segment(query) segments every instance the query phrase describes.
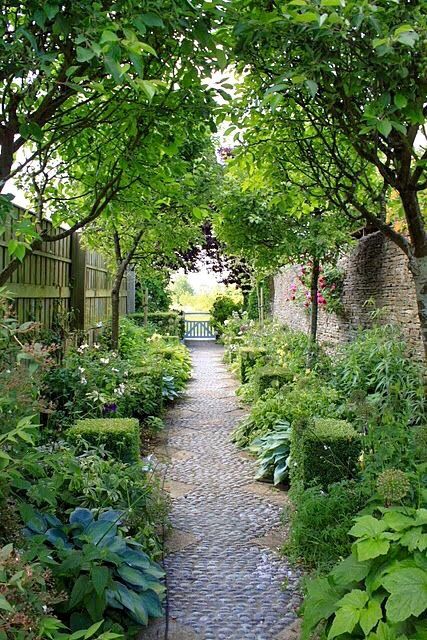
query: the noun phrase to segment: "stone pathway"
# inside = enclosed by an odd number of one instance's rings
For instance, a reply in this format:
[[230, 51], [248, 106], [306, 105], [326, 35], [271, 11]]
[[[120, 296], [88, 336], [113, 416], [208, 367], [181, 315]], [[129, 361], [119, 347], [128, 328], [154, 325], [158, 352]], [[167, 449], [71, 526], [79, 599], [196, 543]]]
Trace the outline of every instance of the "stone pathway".
[[[172, 507], [171, 518], [174, 532], [168, 544], [169, 552], [166, 561], [169, 601], [169, 640], [279, 640], [297, 637], [295, 611], [299, 603], [297, 574], [274, 550], [282, 543], [284, 534], [280, 527], [280, 516], [287, 495], [269, 486], [253, 482], [254, 462], [237, 450], [230, 440], [230, 433], [244, 413], [235, 395], [236, 384], [222, 362], [223, 348], [211, 342], [190, 344], [193, 363], [193, 376], [186, 397], [169, 412], [166, 451], [168, 464], [166, 488], [171, 495]], [[142, 638], [165, 638], [164, 622], [143, 634]]]

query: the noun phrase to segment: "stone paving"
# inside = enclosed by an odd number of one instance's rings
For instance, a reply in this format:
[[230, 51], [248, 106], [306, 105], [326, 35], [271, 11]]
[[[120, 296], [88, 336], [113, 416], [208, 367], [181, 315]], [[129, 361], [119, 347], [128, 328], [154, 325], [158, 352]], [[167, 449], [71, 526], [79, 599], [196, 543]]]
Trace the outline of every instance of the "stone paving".
[[[276, 640], [296, 637], [296, 609], [299, 603], [298, 574], [273, 550], [283, 539], [279, 517], [287, 497], [284, 493], [253, 481], [254, 463], [250, 458], [239, 452], [230, 440], [230, 433], [244, 413], [235, 395], [236, 384], [222, 362], [223, 348], [211, 342], [190, 343], [193, 365], [193, 377], [185, 398], [169, 412], [166, 449], [168, 462], [166, 487], [172, 499], [171, 519], [174, 530], [166, 559], [169, 617], [169, 639], [174, 640]], [[164, 626], [145, 638], [165, 638]]]

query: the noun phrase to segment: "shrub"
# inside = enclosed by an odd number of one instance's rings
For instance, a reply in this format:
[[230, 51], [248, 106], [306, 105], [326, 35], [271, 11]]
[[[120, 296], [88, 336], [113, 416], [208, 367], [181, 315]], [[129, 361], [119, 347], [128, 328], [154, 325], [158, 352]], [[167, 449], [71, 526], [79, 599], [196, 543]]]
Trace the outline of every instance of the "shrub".
[[[162, 334], [178, 336], [182, 339], [184, 337], [185, 329], [185, 321], [183, 312], [171, 311], [164, 311], [162, 312], [152, 312], [148, 313], [147, 318], [150, 324], [155, 327], [156, 331]], [[135, 313], [129, 314], [129, 318], [133, 320], [138, 326], [143, 326], [145, 317], [143, 313]]]
[[280, 421], [287, 421], [292, 425], [297, 422], [308, 420], [313, 417], [323, 417], [337, 415], [338, 411], [337, 403], [339, 398], [335, 389], [324, 384], [313, 374], [277, 390], [271, 389], [266, 391], [263, 397], [254, 403], [249, 416], [242, 421], [233, 434], [233, 440], [241, 447], [247, 446], [256, 437], [266, 435], [273, 430]]
[[318, 578], [309, 584], [307, 596], [303, 608], [302, 640], [308, 639], [321, 626], [325, 628], [322, 637], [361, 640], [367, 638], [371, 640], [422, 639], [426, 636], [427, 586], [427, 562], [425, 554], [427, 531], [426, 509], [394, 508], [383, 510], [379, 518], [368, 515], [359, 516], [349, 532], [352, 537], [356, 539], [352, 546], [352, 554], [336, 566], [327, 577]]
[[281, 422], [276, 425], [274, 431], [265, 436], [253, 440], [249, 450], [257, 455], [258, 469], [255, 478], [256, 480], [265, 479], [273, 480], [274, 485], [282, 483], [288, 479], [291, 429], [289, 423]]
[[288, 541], [285, 546], [285, 551], [294, 562], [302, 562], [307, 565], [323, 571], [330, 568], [333, 564], [350, 552], [351, 543], [348, 535], [348, 531], [352, 524], [354, 516], [364, 507], [369, 496], [363, 484], [355, 481], [343, 481], [338, 483], [331, 484], [326, 492], [319, 486], [309, 488], [298, 493], [291, 515], [291, 524]]
[[253, 369], [258, 362], [263, 361], [267, 353], [266, 349], [258, 347], [242, 347], [240, 350], [240, 361], [241, 365], [240, 372], [241, 381], [244, 383], [248, 382], [251, 373]]
[[255, 379], [256, 397], [261, 398], [266, 390], [270, 388], [275, 388], [277, 389], [293, 381], [293, 375], [286, 368], [280, 367], [275, 367], [270, 365], [266, 365], [256, 371]]
[[130, 534], [142, 544], [145, 551], [151, 556], [160, 557], [162, 549], [160, 535], [167, 518], [167, 504], [150, 466], [141, 462], [128, 464], [115, 459], [101, 445], [96, 450], [90, 449], [84, 450], [78, 455], [73, 447], [64, 444], [41, 448], [33, 454], [32, 474], [27, 473], [28, 486], [23, 496], [26, 502], [34, 505], [37, 509], [51, 511], [61, 518], [68, 518], [69, 514], [77, 505], [101, 512], [109, 507], [122, 512], [124, 522]]
[[96, 447], [101, 445], [116, 458], [124, 462], [138, 462], [140, 454], [140, 436], [138, 419], [128, 419], [93, 419], [79, 420], [66, 433], [67, 439], [79, 449], [81, 450], [84, 442]]
[[347, 421], [328, 418], [317, 418], [307, 422], [293, 423], [293, 429], [291, 447], [291, 480], [293, 484], [305, 487], [314, 484], [319, 484], [325, 488], [330, 484], [354, 477], [356, 472], [361, 451], [361, 441], [360, 436]]
[[237, 303], [230, 296], [224, 295], [219, 295], [215, 300], [210, 311], [211, 315], [211, 323], [218, 336], [221, 336], [223, 332], [225, 322], [235, 313], [239, 312], [241, 308], [241, 304]]
[[68, 524], [64, 524], [58, 519], [50, 515], [34, 512], [26, 522], [25, 532], [29, 542], [28, 559], [40, 558], [40, 563], [49, 567], [58, 584], [69, 596], [65, 612], [74, 617], [78, 616], [81, 625], [98, 621], [102, 618], [118, 619], [129, 628], [132, 620], [141, 625], [146, 625], [150, 617], [159, 617], [163, 615], [162, 601], [165, 588], [161, 581], [164, 571], [146, 555], [132, 538], [124, 537], [120, 524], [121, 515], [119, 511], [109, 510], [102, 513], [96, 520], [89, 509], [78, 508], [71, 513]]

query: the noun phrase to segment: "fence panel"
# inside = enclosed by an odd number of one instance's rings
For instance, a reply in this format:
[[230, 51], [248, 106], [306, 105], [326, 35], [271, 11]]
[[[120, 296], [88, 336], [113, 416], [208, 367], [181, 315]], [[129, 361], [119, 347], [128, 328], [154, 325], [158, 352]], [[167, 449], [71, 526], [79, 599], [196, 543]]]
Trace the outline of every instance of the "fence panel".
[[[82, 249], [78, 233], [54, 243], [43, 243], [41, 249], [26, 256], [23, 262], [13, 274], [5, 287], [13, 295], [15, 311], [20, 322], [33, 321], [40, 322], [45, 328], [52, 329], [69, 314], [72, 328], [89, 332], [89, 337], [93, 337], [93, 330], [98, 324], [106, 321], [111, 314], [111, 299], [112, 275], [104, 258], [98, 252]], [[7, 248], [9, 240], [13, 238], [13, 224], [0, 238], [0, 272], [10, 261]], [[127, 297], [128, 285], [126, 276], [122, 283], [120, 297], [120, 313], [124, 315], [127, 311]], [[55, 233], [55, 229], [49, 221], [43, 221], [42, 225], [50, 234]]]

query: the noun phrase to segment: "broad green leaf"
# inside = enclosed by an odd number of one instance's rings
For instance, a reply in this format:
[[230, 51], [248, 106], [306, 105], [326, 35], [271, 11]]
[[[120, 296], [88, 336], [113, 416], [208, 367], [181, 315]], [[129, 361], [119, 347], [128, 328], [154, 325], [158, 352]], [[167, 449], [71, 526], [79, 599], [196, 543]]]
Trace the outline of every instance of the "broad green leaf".
[[368, 601], [369, 597], [367, 593], [359, 589], [353, 589], [352, 591], [343, 596], [343, 598], [339, 601], [338, 606], [341, 607], [345, 606], [352, 607], [359, 609], [362, 609]]
[[356, 537], [375, 536], [380, 533], [386, 530], [387, 526], [384, 522], [377, 519], [370, 515], [362, 516], [357, 518], [356, 522], [350, 530], [349, 533], [352, 536]]
[[364, 562], [360, 562], [353, 554], [342, 561], [332, 570], [331, 574], [336, 585], [341, 586], [339, 585], [345, 586], [352, 582], [359, 582], [365, 578], [368, 574], [372, 563], [368, 561]]
[[382, 610], [380, 605], [378, 601], [372, 598], [368, 603], [366, 607], [360, 613], [360, 618], [359, 623], [362, 629], [366, 636], [367, 636], [372, 629], [376, 626], [378, 622], [382, 617]]
[[108, 567], [104, 566], [94, 565], [91, 570], [91, 575], [92, 583], [96, 592], [98, 596], [102, 595], [107, 587], [109, 582], [110, 574]]
[[313, 581], [308, 584], [307, 593], [303, 606], [304, 612], [302, 627], [302, 640], [308, 639], [313, 631], [321, 620], [329, 618], [336, 609], [338, 601], [342, 594], [327, 578], [320, 578]]
[[162, 19], [160, 17], [153, 13], [149, 12], [150, 13], [145, 13], [140, 15], [140, 18], [145, 25], [152, 27], [164, 27], [164, 23]]
[[360, 615], [360, 611], [352, 607], [341, 607], [336, 613], [330, 630], [328, 636], [328, 640], [331, 640], [340, 635], [347, 633], [351, 633], [359, 621]]
[[8, 602], [4, 596], [0, 595], [0, 610], [11, 612], [13, 611], [13, 609], [9, 602]]
[[393, 623], [402, 622], [412, 615], [417, 617], [427, 609], [427, 573], [421, 569], [415, 568], [403, 568], [395, 571], [385, 576], [382, 583], [385, 588], [390, 594], [386, 604], [387, 618]]
[[69, 603], [69, 607], [71, 611], [74, 607], [81, 602], [90, 588], [90, 584], [89, 575], [83, 574], [78, 577], [72, 589], [70, 596]]
[[312, 97], [314, 98], [318, 91], [318, 83], [312, 80], [306, 80], [305, 83]]
[[388, 119], [383, 119], [385, 120], [379, 120], [377, 123], [377, 130], [385, 137], [387, 137], [390, 133], [392, 128], [392, 124], [391, 123]]
[[400, 109], [401, 109], [407, 106], [408, 102], [407, 97], [400, 93], [397, 93], [394, 97], [394, 104]]
[[117, 35], [114, 31], [108, 30], [104, 30], [102, 34], [100, 39], [100, 43], [102, 44], [110, 42], [117, 42], [119, 39]]
[[76, 48], [76, 56], [78, 61], [81, 62], [87, 62], [91, 60], [95, 57], [95, 53], [92, 49], [84, 47], [78, 46]]
[[156, 89], [155, 85], [151, 82], [146, 80], [138, 79], [137, 82], [138, 86], [140, 86], [148, 98], [150, 103], [156, 93]]
[[382, 539], [380, 537], [376, 538], [371, 538], [357, 542], [355, 544], [358, 560], [363, 561], [368, 560], [388, 553], [390, 546], [390, 542], [386, 539]]

